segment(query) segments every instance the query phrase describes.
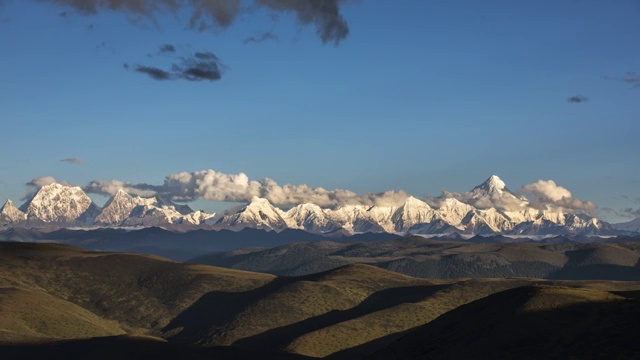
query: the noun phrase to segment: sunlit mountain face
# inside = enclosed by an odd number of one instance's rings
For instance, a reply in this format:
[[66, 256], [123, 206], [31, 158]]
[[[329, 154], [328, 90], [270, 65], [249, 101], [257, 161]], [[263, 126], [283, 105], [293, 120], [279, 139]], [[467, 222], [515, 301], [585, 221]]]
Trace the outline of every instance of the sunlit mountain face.
[[[511, 191], [499, 177], [495, 175], [466, 193], [446, 193], [440, 197], [421, 200], [407, 194], [400, 194], [398, 204], [364, 205], [338, 205], [332, 208], [324, 208], [314, 203], [302, 203], [285, 211], [273, 205], [268, 199], [255, 196], [245, 205], [233, 207], [217, 214], [194, 211], [186, 205], [178, 205], [158, 196], [149, 197], [131, 196], [120, 188], [100, 209], [81, 188], [53, 183], [42, 187], [18, 209], [9, 199], [1, 211], [6, 226], [36, 227], [46, 225], [98, 227], [141, 227], [179, 225], [183, 229], [218, 229], [240, 230], [248, 228], [276, 231], [287, 229], [297, 229], [323, 234], [342, 232], [353, 234], [362, 233], [385, 233], [435, 235], [460, 233], [474, 235], [505, 234], [518, 236], [551, 235], [613, 235], [637, 231], [632, 223], [613, 226], [586, 212], [561, 206], [569, 201], [590, 211], [591, 203], [571, 198], [570, 192], [551, 181], [524, 185], [523, 190], [541, 185], [547, 186], [536, 193], [533, 201]], [[542, 207], [538, 199], [551, 196], [558, 191], [567, 193], [569, 197], [564, 196], [557, 202], [550, 201]], [[351, 197], [355, 199], [385, 199], [386, 194], [371, 194]]]

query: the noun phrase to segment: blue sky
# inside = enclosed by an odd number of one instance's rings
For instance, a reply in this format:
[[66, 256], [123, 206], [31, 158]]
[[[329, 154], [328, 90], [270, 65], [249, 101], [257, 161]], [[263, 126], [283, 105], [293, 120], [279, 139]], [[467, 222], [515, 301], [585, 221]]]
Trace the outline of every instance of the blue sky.
[[[360, 193], [401, 189], [418, 196], [439, 194], [441, 190], [466, 191], [496, 173], [514, 190], [540, 179], [551, 179], [572, 191], [575, 197], [618, 210], [640, 207], [640, 124], [640, 88], [623, 81], [640, 73], [640, 1], [402, 1], [365, 0], [343, 3], [339, 9], [349, 25], [350, 35], [337, 45], [320, 41], [313, 24], [302, 26], [292, 13], [256, 9], [242, 14], [229, 28], [198, 32], [185, 29], [188, 8], [177, 14], [161, 14], [136, 26], [122, 12], [102, 11], [87, 17], [70, 7], [29, 0], [5, 0], [0, 9], [0, 115], [3, 138], [0, 144], [0, 198], [20, 199], [25, 193], [25, 183], [35, 177], [50, 176], [79, 185], [98, 179], [161, 184], [167, 174], [211, 168], [226, 173], [246, 172], [253, 180], [268, 177], [284, 183], [347, 189]], [[160, 81], [124, 68], [123, 64], [168, 67], [176, 59], [157, 54], [161, 44], [174, 44], [181, 55], [201, 50], [215, 53], [224, 66], [221, 80], [211, 82]], [[269, 30], [280, 40], [246, 44], [243, 39]], [[600, 210], [600, 216], [617, 222], [623, 217]], [[584, 96], [589, 100], [578, 104], [566, 101], [570, 96]], [[81, 165], [59, 161], [71, 157], [84, 159]], [[214, 208], [219, 205], [199, 201], [198, 206]]]

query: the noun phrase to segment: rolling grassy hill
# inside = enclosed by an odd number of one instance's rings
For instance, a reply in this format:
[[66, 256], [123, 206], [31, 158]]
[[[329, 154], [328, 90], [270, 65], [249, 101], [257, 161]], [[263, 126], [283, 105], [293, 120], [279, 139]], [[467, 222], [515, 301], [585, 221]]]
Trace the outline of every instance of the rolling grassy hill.
[[356, 263], [368, 264], [412, 276], [424, 278], [503, 278], [518, 277], [575, 280], [601, 279], [610, 280], [640, 280], [640, 242], [608, 243], [571, 243], [567, 244], [529, 243], [476, 243], [433, 240], [417, 237], [369, 243], [340, 243], [334, 242], [296, 243], [270, 248], [249, 248], [197, 257], [188, 262], [214, 265], [243, 270], [263, 272], [283, 276], [299, 276]]
[[[640, 291], [640, 283], [607, 281], [556, 281], [528, 279], [419, 279], [365, 264], [355, 264], [299, 277], [284, 277], [209, 266], [179, 263], [156, 257], [132, 254], [91, 252], [57, 244], [0, 243], [0, 340], [3, 359], [21, 359], [39, 357], [51, 350], [61, 357], [85, 358], [87, 349], [100, 354], [100, 359], [143, 358], [178, 359], [222, 358], [226, 359], [326, 357], [336, 359], [361, 358], [385, 349], [428, 327], [479, 302], [495, 298], [490, 304], [499, 314], [501, 306], [513, 306], [507, 295], [519, 289], [534, 289], [529, 302], [519, 307], [535, 315], [539, 309], [561, 311], [564, 305], [599, 304], [605, 302], [625, 304]], [[507, 314], [495, 321], [497, 326], [512, 327]], [[564, 289], [552, 302], [545, 289]], [[577, 312], [561, 315], [582, 321]], [[460, 321], [473, 318], [465, 312]], [[616, 256], [603, 252], [598, 257]], [[408, 245], [404, 251], [413, 252]]]

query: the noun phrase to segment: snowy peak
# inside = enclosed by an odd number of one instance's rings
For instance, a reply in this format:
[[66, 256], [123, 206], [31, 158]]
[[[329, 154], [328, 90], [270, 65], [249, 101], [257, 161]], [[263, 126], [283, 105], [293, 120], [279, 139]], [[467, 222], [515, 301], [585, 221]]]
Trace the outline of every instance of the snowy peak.
[[282, 216], [280, 211], [271, 205], [268, 200], [254, 196], [249, 204], [236, 210], [235, 213], [228, 214], [219, 219], [216, 224], [222, 225], [230, 228], [239, 230], [248, 227], [271, 230], [282, 230], [287, 228], [287, 224]]
[[184, 224], [198, 225], [203, 224], [209, 219], [214, 218], [216, 214], [215, 213], [211, 214], [206, 213], [202, 211], [199, 210], [183, 216], [182, 217], [178, 222]]
[[28, 218], [48, 222], [58, 221], [61, 222], [73, 222], [78, 221], [84, 223], [90, 223], [97, 214], [99, 209], [85, 193], [80, 187], [67, 186], [55, 183], [41, 187], [33, 197], [22, 206]]
[[341, 228], [341, 226], [329, 218], [329, 216], [317, 205], [309, 203], [305, 203], [294, 207], [287, 211], [283, 216], [289, 227], [303, 229], [310, 232], [321, 233], [325, 233], [335, 231]]
[[121, 224], [131, 216], [132, 212], [137, 206], [150, 207], [157, 203], [156, 198], [149, 198], [133, 197], [122, 190], [118, 190], [107, 202], [101, 212], [95, 219], [94, 223], [96, 224], [116, 226]]
[[393, 215], [391, 219], [395, 226], [395, 232], [405, 232], [415, 225], [423, 223], [429, 223], [436, 219], [436, 213], [427, 203], [412, 196], [410, 196], [405, 202]]
[[640, 218], [637, 218], [633, 220], [628, 222], [627, 222], [615, 224], [612, 226], [617, 230], [633, 232], [639, 232], [640, 234]]
[[9, 223], [22, 221], [26, 220], [26, 214], [18, 209], [9, 198], [0, 210], [0, 222], [4, 223], [5, 222]]
[[122, 224], [126, 226], [156, 226], [170, 224], [180, 223], [183, 216], [174, 209], [170, 207], [164, 207], [160, 208], [153, 205], [146, 204], [142, 204], [134, 207], [129, 216], [126, 218]]
[[506, 190], [506, 185], [497, 175], [493, 175], [480, 185], [474, 188], [472, 191], [479, 190], [483, 191], [489, 194], [496, 193], [500, 193]]
[[437, 217], [441, 219], [448, 224], [454, 226], [458, 226], [467, 214], [474, 209], [471, 205], [466, 204], [454, 198], [448, 198], [441, 201], [440, 205], [436, 212]]

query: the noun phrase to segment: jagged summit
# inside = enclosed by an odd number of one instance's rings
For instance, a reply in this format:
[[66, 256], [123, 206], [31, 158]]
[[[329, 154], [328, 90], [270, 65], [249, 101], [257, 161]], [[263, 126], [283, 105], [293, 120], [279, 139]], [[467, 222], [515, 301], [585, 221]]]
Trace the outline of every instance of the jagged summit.
[[100, 213], [95, 219], [94, 223], [97, 224], [117, 226], [121, 224], [130, 217], [134, 209], [139, 206], [146, 206], [150, 207], [157, 203], [156, 198], [142, 198], [137, 196], [135, 197], [131, 196], [121, 189], [119, 189], [107, 202]]
[[215, 223], [218, 225], [222, 225], [230, 228], [239, 230], [248, 227], [271, 230], [283, 230], [287, 228], [287, 223], [282, 216], [280, 211], [274, 207], [267, 199], [261, 198], [254, 196], [248, 204], [241, 207], [235, 208], [233, 213], [228, 212]]
[[295, 206], [286, 212], [283, 217], [289, 227], [301, 229], [312, 232], [326, 233], [335, 231], [341, 228], [341, 226], [335, 222], [317, 205], [310, 203], [305, 203]]
[[415, 225], [422, 223], [429, 223], [436, 219], [436, 213], [427, 203], [411, 196], [405, 200], [405, 202], [393, 215], [391, 219], [394, 225], [396, 232], [405, 232]]
[[499, 192], [506, 190], [506, 186], [505, 182], [496, 175], [492, 175], [486, 180], [481, 184], [473, 189], [472, 191], [477, 189], [478, 190], [483, 190], [488, 193]]
[[53, 183], [41, 187], [32, 198], [27, 201], [20, 209], [26, 213], [28, 219], [39, 220], [45, 222], [73, 222], [78, 221], [86, 223], [92, 221], [97, 214], [99, 209], [80, 187], [74, 186], [68, 186], [57, 183]]
[[438, 218], [442, 220], [446, 223], [453, 226], [458, 226], [467, 214], [474, 209], [471, 205], [466, 204], [454, 198], [446, 198], [440, 202], [439, 207], [436, 211]]
[[5, 203], [0, 210], [0, 222], [5, 223], [17, 222], [26, 220], [26, 214], [18, 209], [14, 204], [10, 198]]

